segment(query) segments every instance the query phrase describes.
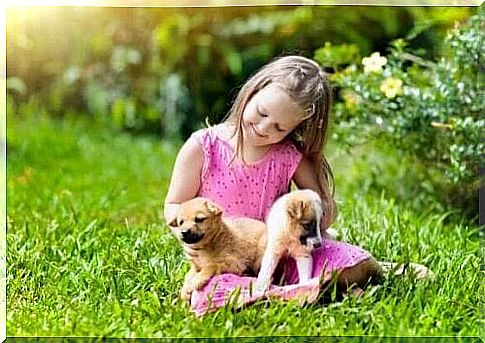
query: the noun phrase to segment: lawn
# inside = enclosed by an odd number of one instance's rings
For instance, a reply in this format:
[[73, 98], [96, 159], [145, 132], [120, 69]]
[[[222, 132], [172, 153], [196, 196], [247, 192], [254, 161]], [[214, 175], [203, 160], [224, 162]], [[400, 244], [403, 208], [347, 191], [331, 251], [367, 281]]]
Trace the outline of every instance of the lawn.
[[8, 119], [7, 158], [7, 336], [193, 337], [358, 335], [387, 336], [478, 336], [481, 321], [480, 244], [478, 227], [466, 218], [446, 210], [424, 191], [434, 186], [412, 160], [396, 154], [390, 147], [379, 144], [354, 149], [351, 154], [336, 146], [330, 146], [331, 162], [335, 169], [340, 214], [335, 226], [341, 233], [342, 239], [361, 246], [373, 253], [379, 260], [424, 263], [437, 274], [436, 281], [418, 281], [411, 275], [403, 277], [389, 276], [361, 298], [348, 297], [336, 302], [332, 290], [316, 303], [302, 307], [295, 304], [269, 300], [236, 312], [229, 307], [200, 318], [195, 318], [177, 296], [188, 267], [181, 249], [160, 216], [177, 146], [153, 137], [121, 134], [80, 121], [57, 121], [43, 117], [24, 119], [13, 118]]

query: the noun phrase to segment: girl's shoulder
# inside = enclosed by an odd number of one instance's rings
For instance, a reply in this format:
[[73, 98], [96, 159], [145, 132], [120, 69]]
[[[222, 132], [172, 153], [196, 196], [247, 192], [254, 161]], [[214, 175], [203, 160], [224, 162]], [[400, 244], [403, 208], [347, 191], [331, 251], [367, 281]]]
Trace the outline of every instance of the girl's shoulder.
[[211, 127], [210, 128], [213, 136], [218, 139], [224, 142], [229, 143], [232, 137], [233, 137], [234, 127], [230, 124], [225, 122]]
[[219, 154], [223, 150], [231, 150], [230, 146], [230, 135], [228, 131], [228, 127], [224, 124], [219, 124], [217, 125], [200, 129], [192, 133], [191, 139], [194, 139], [197, 143], [202, 149], [205, 154], [216, 150]]
[[192, 133], [192, 137], [196, 139], [201, 145], [213, 144], [218, 141], [222, 142], [227, 143], [231, 140], [230, 131], [230, 127], [228, 127], [228, 124], [223, 123], [217, 125], [204, 128], [198, 130]]

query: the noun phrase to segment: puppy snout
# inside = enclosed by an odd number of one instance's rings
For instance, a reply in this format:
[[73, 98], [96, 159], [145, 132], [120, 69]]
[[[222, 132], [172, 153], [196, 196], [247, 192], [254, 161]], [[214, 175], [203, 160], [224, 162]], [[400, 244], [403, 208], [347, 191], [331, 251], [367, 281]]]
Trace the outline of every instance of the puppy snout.
[[192, 229], [190, 228], [183, 228], [180, 232], [180, 237], [182, 241], [188, 244], [193, 244], [199, 242], [204, 236], [205, 235], [201, 232], [192, 231]]
[[320, 235], [318, 233], [319, 227], [316, 221], [312, 219], [312, 221], [306, 224], [304, 224], [304, 228], [306, 232], [305, 234], [300, 237], [300, 239], [301, 243], [308, 246], [313, 248], [317, 248], [321, 246], [322, 242], [321, 241]]
[[321, 241], [314, 241], [313, 243], [312, 241], [313, 248], [317, 248], [321, 247], [322, 244]]
[[317, 236], [317, 225], [316, 221], [312, 221], [310, 224], [310, 236]]
[[316, 236], [317, 236], [317, 224], [315, 220], [313, 220], [310, 222], [302, 225], [307, 232], [307, 236], [311, 237]]
[[192, 233], [190, 228], [184, 228], [183, 230], [182, 228], [181, 234], [183, 238], [185, 238], [189, 237]]

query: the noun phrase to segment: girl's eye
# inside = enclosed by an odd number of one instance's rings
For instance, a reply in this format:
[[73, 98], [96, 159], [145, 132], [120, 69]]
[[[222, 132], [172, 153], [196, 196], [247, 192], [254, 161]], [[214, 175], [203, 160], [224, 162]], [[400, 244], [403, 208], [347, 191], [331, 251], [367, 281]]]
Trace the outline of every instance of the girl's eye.
[[260, 116], [266, 118], [264, 117], [268, 117], [268, 115], [266, 114], [264, 114], [260, 112], [258, 112]]

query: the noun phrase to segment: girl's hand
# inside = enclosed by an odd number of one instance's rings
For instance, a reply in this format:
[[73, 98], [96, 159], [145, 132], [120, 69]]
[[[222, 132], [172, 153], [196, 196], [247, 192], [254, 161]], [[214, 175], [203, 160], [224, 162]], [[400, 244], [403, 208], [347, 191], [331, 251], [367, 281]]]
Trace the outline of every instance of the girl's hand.
[[178, 208], [180, 207], [180, 204], [169, 203], [165, 203], [163, 211], [164, 213], [164, 218], [166, 223], [170, 226], [170, 222], [171, 223], [176, 219], [177, 215]]

